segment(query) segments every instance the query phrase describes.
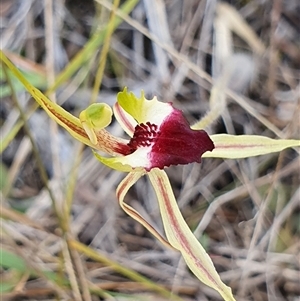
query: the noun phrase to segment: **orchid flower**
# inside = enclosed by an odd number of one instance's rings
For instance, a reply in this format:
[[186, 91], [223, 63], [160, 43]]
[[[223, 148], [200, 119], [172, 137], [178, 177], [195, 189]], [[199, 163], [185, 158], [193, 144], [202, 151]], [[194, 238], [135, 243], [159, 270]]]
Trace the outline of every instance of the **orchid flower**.
[[[62, 107], [52, 102], [43, 94], [29, 83], [7, 58], [2, 54], [1, 59], [22, 83], [28, 91], [50, 117], [63, 127], [76, 139], [98, 151], [106, 153], [110, 157], [105, 157], [94, 151], [95, 156], [100, 162], [113, 169], [129, 173], [117, 187], [116, 194], [121, 208], [129, 215], [144, 226], [162, 243], [176, 250], [180, 251], [188, 266], [198, 279], [220, 293], [224, 300], [231, 301], [235, 300], [229, 287], [223, 283], [214, 267], [213, 262], [187, 225], [179, 209], [170, 184], [168, 177], [163, 169], [171, 165], [186, 164], [195, 162], [200, 163], [202, 157], [242, 158], [280, 151], [288, 147], [300, 146], [300, 140], [276, 140], [259, 136], [234, 136], [223, 134], [209, 136], [204, 130], [194, 129], [190, 126], [180, 110], [174, 108], [172, 104], [158, 101], [156, 97], [150, 100], [146, 99], [143, 92], [139, 98], [125, 89], [117, 95], [117, 101], [112, 110], [107, 104], [101, 103], [93, 104], [79, 114], [78, 118], [65, 111]], [[166, 237], [161, 234], [133, 208], [124, 202], [124, 198], [129, 189], [145, 174], [149, 177], [157, 197]], [[105, 129], [111, 122], [113, 114], [129, 137], [127, 140], [114, 136]]]

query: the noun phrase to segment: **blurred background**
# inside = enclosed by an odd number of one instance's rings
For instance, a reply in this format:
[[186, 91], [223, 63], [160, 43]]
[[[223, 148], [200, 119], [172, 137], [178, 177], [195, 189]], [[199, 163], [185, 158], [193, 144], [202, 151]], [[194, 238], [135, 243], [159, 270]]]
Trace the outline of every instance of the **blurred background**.
[[[76, 116], [93, 101], [115, 104], [117, 93], [125, 87], [139, 96], [142, 90], [149, 99], [156, 95], [160, 101], [171, 102], [182, 111], [191, 124], [203, 117], [210, 108], [210, 90], [221, 81], [226, 104], [218, 120], [210, 122], [205, 129], [210, 134], [218, 133], [263, 135], [273, 138], [300, 139], [299, 105], [300, 91], [300, 3], [296, 0], [234, 0], [225, 2], [213, 0], [128, 0], [124, 1], [90, 0], [2, 0], [0, 4], [0, 47], [34, 86], [46, 93], [48, 97]], [[1, 278], [0, 291], [4, 300], [221, 300], [217, 293], [199, 282], [188, 270], [178, 254], [162, 246], [152, 235], [120, 209], [115, 194], [116, 187], [125, 176], [100, 164], [89, 149], [73, 139], [65, 130], [55, 125], [34, 102], [19, 81], [1, 68], [1, 100], [0, 104], [1, 148], [0, 178], [1, 198]], [[180, 208], [188, 224], [210, 255], [223, 281], [230, 286], [238, 301], [300, 301], [300, 228], [299, 151], [290, 149], [282, 152], [240, 160], [203, 159], [202, 163], [169, 167], [167, 171]], [[126, 200], [163, 233], [163, 229], [155, 194], [147, 178], [142, 178], [128, 193]], [[127, 137], [114, 119], [108, 129], [113, 135]], [[97, 73], [100, 67], [105, 67], [100, 86], [97, 90]], [[107, 28], [114, 28], [110, 40], [106, 40]], [[118, 7], [114, 18], [111, 12], [113, 5]], [[99, 61], [101, 55], [108, 45], [107, 55]], [[68, 215], [60, 215], [68, 206]]]

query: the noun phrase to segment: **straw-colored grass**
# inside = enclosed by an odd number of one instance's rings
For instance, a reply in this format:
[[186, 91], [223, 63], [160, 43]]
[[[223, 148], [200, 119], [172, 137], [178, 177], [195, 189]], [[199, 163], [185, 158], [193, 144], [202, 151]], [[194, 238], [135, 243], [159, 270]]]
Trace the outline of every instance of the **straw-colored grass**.
[[[99, 101], [112, 105], [116, 99], [116, 93], [126, 86], [138, 96], [143, 89], [147, 96], [173, 102], [176, 107], [182, 109], [192, 125], [208, 111], [210, 100], [215, 111], [198, 125], [206, 127], [217, 113], [221, 117], [205, 128], [209, 133], [260, 134], [273, 138], [300, 138], [299, 71], [299, 4], [297, 0], [281, 1], [231, 1], [232, 6], [213, 1], [183, 0], [69, 1], [10, 0], [0, 2], [1, 29], [0, 34], [1, 48], [35, 86], [41, 89], [52, 99], [76, 115], [92, 102]], [[188, 270], [178, 254], [161, 245], [140, 225], [123, 213], [117, 204], [115, 189], [124, 176], [101, 165], [87, 148], [80, 145], [39, 110], [17, 80], [1, 69], [1, 160], [0, 170], [1, 206], [0, 291], [3, 300], [212, 300], [221, 300], [217, 293], [200, 283]], [[297, 301], [300, 294], [299, 234], [300, 230], [299, 150], [290, 149], [279, 153], [239, 160], [203, 159], [201, 164], [169, 167], [167, 171], [183, 215], [210, 255], [223, 281], [231, 287], [237, 301]], [[145, 218], [162, 230], [162, 225], [155, 194], [146, 179], [138, 181], [126, 198]], [[125, 135], [114, 121], [108, 130], [118, 136]], [[218, 91], [221, 98], [213, 99], [211, 91]]]

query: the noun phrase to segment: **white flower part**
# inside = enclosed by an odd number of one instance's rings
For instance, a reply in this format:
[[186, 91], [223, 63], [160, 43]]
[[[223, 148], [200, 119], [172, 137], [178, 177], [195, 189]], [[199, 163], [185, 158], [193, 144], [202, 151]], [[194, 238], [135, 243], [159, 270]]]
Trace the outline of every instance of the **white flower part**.
[[[143, 121], [140, 122], [140, 126], [142, 124], [146, 125], [150, 122], [151, 124], [156, 126], [156, 132], [159, 132], [160, 128], [164, 123], [165, 120], [169, 118], [175, 110], [171, 103], [163, 103], [158, 101], [155, 96], [151, 101], [147, 101], [148, 107], [144, 108], [142, 116]], [[129, 165], [134, 168], [142, 167], [149, 171], [152, 168], [151, 155], [152, 148], [155, 142], [147, 142], [147, 145], [142, 145], [142, 142], [140, 142], [136, 150], [131, 154], [126, 156], [126, 161], [124, 158], [124, 163]], [[149, 134], [148, 138], [152, 138], [154, 136]], [[145, 138], [145, 142], [149, 139]], [[155, 101], [155, 105], [151, 105], [154, 103]], [[150, 127], [153, 129], [153, 126]]]
[[[152, 100], [148, 101], [146, 101], [150, 103], [145, 107], [142, 118], [145, 119], [140, 122], [141, 123], [151, 122], [152, 124], [156, 124], [159, 128], [161, 125], [168, 116], [172, 114], [172, 113], [175, 109], [173, 107], [171, 103], [166, 103], [160, 102], [158, 101], [156, 95]], [[155, 104], [155, 105], [152, 104], [156, 103]]]
[[139, 147], [135, 152], [122, 158], [122, 163], [128, 165], [129, 165], [133, 168], [138, 168], [142, 167], [146, 169], [147, 170], [151, 168], [150, 153], [151, 153], [152, 145], [144, 147]]

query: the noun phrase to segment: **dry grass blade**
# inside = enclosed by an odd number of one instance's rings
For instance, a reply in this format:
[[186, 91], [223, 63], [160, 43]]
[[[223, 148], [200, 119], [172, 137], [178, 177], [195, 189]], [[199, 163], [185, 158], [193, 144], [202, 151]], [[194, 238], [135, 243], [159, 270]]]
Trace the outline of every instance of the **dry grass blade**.
[[[172, 47], [172, 44], [169, 32], [167, 21], [166, 10], [164, 1], [160, 0], [151, 1], [151, 0], [144, 1], [146, 15], [149, 28], [151, 34], [161, 41], [165, 41], [163, 42]], [[168, 58], [166, 53], [159, 46], [154, 43], [153, 48], [156, 62], [158, 75], [157, 79], [163, 83], [168, 83], [170, 79], [170, 75], [168, 67]]]
[[[4, 52], [30, 82], [76, 117], [89, 105], [90, 100], [114, 105], [117, 93], [126, 86], [138, 96], [143, 89], [148, 99], [156, 95], [161, 101], [172, 101], [175, 107], [181, 109], [194, 128], [206, 128], [212, 134], [260, 135], [275, 139], [299, 139], [300, 127], [299, 117], [300, 111], [299, 1], [263, 0], [221, 2], [216, 0], [204, 1], [128, 0], [124, 1], [90, 0], [41, 1], [3, 0], [0, 4], [0, 42]], [[96, 161], [90, 150], [76, 143], [60, 127], [52, 126], [14, 77], [1, 65], [0, 141], [1, 253], [10, 265], [1, 261], [1, 278], [0, 293], [4, 300], [94, 300], [186, 300], [217, 301], [221, 300], [214, 291], [199, 283], [179, 259], [178, 255], [157, 241], [146, 229], [126, 215], [120, 208], [116, 196], [116, 188], [125, 175], [111, 170]], [[240, 160], [203, 159], [201, 164], [171, 167], [166, 170], [183, 216], [211, 257], [223, 281], [232, 288], [237, 301], [297, 301], [300, 295], [299, 284], [299, 148]], [[163, 228], [155, 194], [148, 180], [141, 178], [127, 194], [123, 202], [141, 214], [162, 234]], [[125, 135], [114, 120], [108, 129], [115, 137]], [[211, 113], [197, 123], [210, 107]]]

